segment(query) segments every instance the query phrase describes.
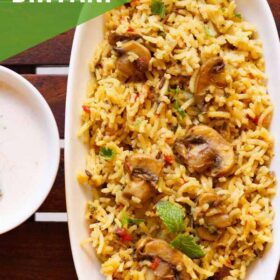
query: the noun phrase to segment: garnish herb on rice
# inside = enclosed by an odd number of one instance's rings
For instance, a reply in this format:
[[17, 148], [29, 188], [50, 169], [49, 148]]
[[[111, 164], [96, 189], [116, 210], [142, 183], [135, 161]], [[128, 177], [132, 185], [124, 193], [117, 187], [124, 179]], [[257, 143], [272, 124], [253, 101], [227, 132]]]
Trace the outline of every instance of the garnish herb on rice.
[[193, 237], [189, 235], [183, 234], [179, 234], [171, 243], [171, 245], [175, 248], [179, 250], [189, 257], [189, 258], [194, 259], [201, 258], [205, 256], [205, 254], [201, 247], [195, 242]]
[[111, 160], [112, 159], [114, 155], [114, 151], [110, 148], [102, 147], [100, 150], [100, 154], [103, 158], [107, 160]]
[[180, 105], [178, 100], [176, 99], [175, 98], [173, 105], [176, 110], [181, 117], [184, 118], [186, 115], [185, 111], [182, 109]]
[[151, 10], [153, 15], [160, 15], [162, 19], [163, 18], [164, 18], [166, 13], [165, 9], [166, 9], [164, 4], [162, 0], [152, 0], [151, 6]]
[[182, 109], [179, 101], [178, 100], [178, 96], [180, 92], [180, 89], [177, 85], [176, 89], [174, 89], [170, 88], [169, 90], [174, 93], [174, 97], [173, 106], [174, 108], [182, 119], [185, 118], [186, 114], [186, 112]]
[[185, 229], [184, 220], [185, 214], [182, 208], [175, 204], [168, 201], [161, 201], [156, 204], [157, 213], [168, 229], [174, 233], [181, 232]]
[[176, 97], [180, 92], [180, 88], [178, 85], [175, 89], [170, 87], [169, 90], [169, 91], [173, 92]]
[[240, 18], [238, 19], [242, 19], [242, 17], [241, 13], [235, 13], [235, 17]]
[[134, 218], [129, 217], [126, 213], [123, 213], [121, 219], [121, 223], [123, 227], [126, 227], [130, 225], [130, 224], [134, 224], [139, 225], [140, 223], [144, 223], [145, 221], [144, 219], [140, 219]]

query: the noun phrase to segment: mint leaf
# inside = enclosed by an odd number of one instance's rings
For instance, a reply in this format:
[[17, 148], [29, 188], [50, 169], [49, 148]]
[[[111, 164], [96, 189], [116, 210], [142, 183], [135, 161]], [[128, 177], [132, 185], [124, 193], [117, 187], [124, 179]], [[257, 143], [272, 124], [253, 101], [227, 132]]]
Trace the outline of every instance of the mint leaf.
[[183, 231], [185, 227], [184, 222], [185, 213], [184, 212], [182, 208], [181, 208], [175, 204], [168, 201], [161, 201], [156, 204], [157, 213], [161, 219], [170, 231], [174, 233]]
[[194, 259], [201, 258], [205, 256], [205, 254], [201, 247], [195, 242], [192, 236], [184, 234], [179, 234], [171, 243], [171, 245], [175, 248], [179, 250], [189, 257], [189, 258]]
[[121, 218], [121, 220], [120, 220], [123, 227], [126, 226], [128, 226], [130, 224], [135, 224], [140, 225], [138, 224], [142, 223], [146, 221], [144, 219], [140, 219], [132, 218], [129, 217], [124, 213]]
[[152, 0], [151, 5], [151, 10], [153, 15], [160, 15], [162, 19], [163, 18], [165, 17], [165, 6], [163, 2], [161, 1], [163, 0]]
[[100, 150], [100, 155], [106, 159], [107, 160], [111, 160], [113, 158], [114, 152], [112, 149], [104, 147], [103, 146]]

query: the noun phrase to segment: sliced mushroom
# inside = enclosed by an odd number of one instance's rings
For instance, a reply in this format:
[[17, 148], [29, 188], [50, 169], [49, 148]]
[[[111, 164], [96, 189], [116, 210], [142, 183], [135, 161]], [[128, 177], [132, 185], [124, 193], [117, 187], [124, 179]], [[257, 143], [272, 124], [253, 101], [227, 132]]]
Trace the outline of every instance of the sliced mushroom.
[[145, 202], [146, 201], [151, 197], [152, 193], [153, 193], [152, 188], [146, 181], [140, 180], [135, 180], [133, 181], [132, 181], [124, 188], [123, 193], [124, 196], [130, 199], [133, 196], [141, 200], [141, 202]]
[[173, 268], [167, 262], [161, 261], [158, 266], [154, 271], [155, 276], [159, 278], [157, 279], [175, 279], [175, 274]]
[[216, 158], [216, 154], [214, 150], [206, 143], [203, 143], [198, 145], [194, 144], [190, 150], [189, 148], [188, 155], [188, 165], [192, 167], [196, 172], [201, 173], [207, 170], [213, 166], [213, 162], [215, 162]]
[[[138, 251], [141, 255], [145, 255], [153, 257], [158, 257], [165, 262], [169, 264], [175, 269], [179, 266], [180, 266], [181, 270], [176, 272], [180, 273], [179, 274], [179, 279], [190, 280], [190, 277], [185, 268], [185, 266], [183, 260], [183, 254], [179, 251], [173, 248], [165, 241], [160, 239], [155, 239], [151, 238], [147, 237], [149, 238], [141, 239], [136, 245], [136, 247]], [[170, 278], [173, 279], [177, 279], [175, 278]]]
[[148, 61], [151, 59], [151, 54], [149, 50], [150, 49], [148, 49], [140, 43], [136, 41], [132, 40], [133, 41], [130, 41], [123, 43], [121, 47], [116, 47], [114, 48], [117, 52], [121, 54], [125, 54], [129, 52], [131, 52], [135, 54], [139, 57], [144, 58]]
[[153, 239], [148, 242], [145, 245], [143, 253], [147, 255], [155, 257], [156, 256], [169, 263], [175, 266], [179, 265], [183, 265], [183, 257], [182, 253], [175, 249], [170, 246], [166, 241], [159, 239]]
[[133, 80], [137, 81], [141, 81], [144, 80], [145, 76], [145, 73], [138, 70], [136, 68], [135, 63], [137, 62], [132, 62], [130, 61], [128, 56], [126, 55], [122, 55], [124, 56], [119, 57], [116, 63], [116, 67], [118, 70], [118, 78], [123, 81], [125, 81], [130, 78], [130, 76], [134, 74], [134, 76]]
[[[132, 40], [124, 43], [121, 47], [113, 48], [121, 55], [117, 62], [118, 77], [123, 80], [131, 79], [134, 80], [142, 80], [146, 77], [144, 73], [148, 70], [149, 63], [151, 59], [151, 54], [149, 50], [143, 45], [136, 41]], [[129, 53], [136, 54], [138, 58], [132, 62], [129, 58]]]
[[191, 172], [204, 173], [202, 172], [210, 173], [210, 175], [214, 177], [219, 176], [223, 176], [229, 173], [233, 167], [234, 161], [234, 154], [232, 145], [225, 140], [217, 131], [207, 126], [203, 125], [199, 125], [191, 128], [187, 134], [185, 138], [177, 140], [174, 145], [174, 151], [179, 161], [187, 166]]
[[148, 280], [158, 280], [154, 273], [155, 272], [151, 269], [147, 269], [145, 273], [145, 278], [143, 279]]
[[221, 280], [230, 275], [230, 270], [232, 270], [228, 267], [224, 266], [220, 268], [219, 268], [217, 272], [215, 273], [213, 277], [211, 277], [211, 280]]
[[220, 88], [222, 88], [226, 87], [227, 83], [226, 82], [224, 70], [225, 66], [223, 59], [220, 57], [214, 57], [209, 59], [202, 65], [198, 71], [197, 76], [195, 82], [194, 98], [197, 104], [201, 107], [203, 106], [205, 94], [205, 89], [212, 84]]
[[217, 240], [219, 236], [217, 233], [212, 233], [207, 229], [204, 227], [198, 227], [197, 229], [196, 227], [196, 232], [198, 236], [200, 239], [212, 242]]
[[218, 206], [224, 199], [224, 197], [215, 193], [216, 192], [207, 192], [200, 194], [198, 198], [198, 206], [201, 206], [205, 204], [206, 203], [210, 204], [212, 206]]
[[155, 270], [149, 269], [146, 270], [145, 276], [145, 280], [159, 280], [163, 279], [168, 280], [166, 279], [172, 280], [176, 280], [176, 275], [173, 268], [167, 263], [162, 261], [161, 261], [157, 268]]
[[216, 215], [208, 216], [207, 216], [204, 218], [207, 225], [216, 227], [217, 228], [225, 228], [231, 226], [232, 222], [232, 220], [228, 214], [214, 214]]
[[138, 34], [134, 32], [129, 32], [125, 34], [121, 34], [116, 32], [110, 32], [108, 36], [108, 40], [110, 45], [114, 46], [119, 41], [132, 40], [136, 40], [141, 38], [141, 35]]
[[136, 154], [126, 158], [125, 163], [125, 167], [127, 171], [131, 176], [133, 178], [139, 178], [148, 182], [152, 185], [155, 186], [159, 179], [159, 176], [161, 171], [163, 167], [163, 162], [152, 157], [148, 155], [142, 154]]

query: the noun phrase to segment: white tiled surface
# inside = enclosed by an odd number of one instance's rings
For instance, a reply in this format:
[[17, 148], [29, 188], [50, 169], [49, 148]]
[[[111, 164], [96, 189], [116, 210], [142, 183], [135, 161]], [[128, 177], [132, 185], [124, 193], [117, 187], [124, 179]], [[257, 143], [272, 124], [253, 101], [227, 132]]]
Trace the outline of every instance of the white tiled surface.
[[42, 67], [37, 67], [36, 70], [36, 74], [47, 75], [53, 75], [51, 74], [60, 75], [68, 75], [69, 69], [69, 67], [56, 67], [48, 66], [44, 66]]
[[[35, 214], [35, 222], [67, 222], [67, 213], [61, 212], [51, 212], [53, 213], [45, 212], [38, 212], [36, 213]], [[69, 67], [65, 67], [47, 66], [41, 66], [43, 67], [38, 67], [37, 66], [35, 74], [46, 75], [68, 75]], [[60, 148], [64, 150], [64, 139], [60, 139]]]
[[67, 222], [67, 213], [63, 213], [55, 212], [51, 213], [45, 212], [38, 212], [36, 213], [35, 214], [35, 222]]
[[60, 148], [63, 149], [64, 149], [64, 143], [65, 143], [64, 139], [60, 139]]

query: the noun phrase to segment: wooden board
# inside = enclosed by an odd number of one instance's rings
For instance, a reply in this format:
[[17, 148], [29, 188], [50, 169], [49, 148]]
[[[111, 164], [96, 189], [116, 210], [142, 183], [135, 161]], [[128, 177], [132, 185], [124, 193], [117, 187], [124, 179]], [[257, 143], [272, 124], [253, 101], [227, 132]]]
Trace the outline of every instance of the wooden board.
[[0, 237], [0, 280], [14, 280], [18, 279], [23, 280], [39, 280], [43, 279], [58, 280], [68, 280], [77, 279], [73, 263], [69, 244], [67, 223], [37, 223], [30, 219], [15, 230], [5, 234]]

